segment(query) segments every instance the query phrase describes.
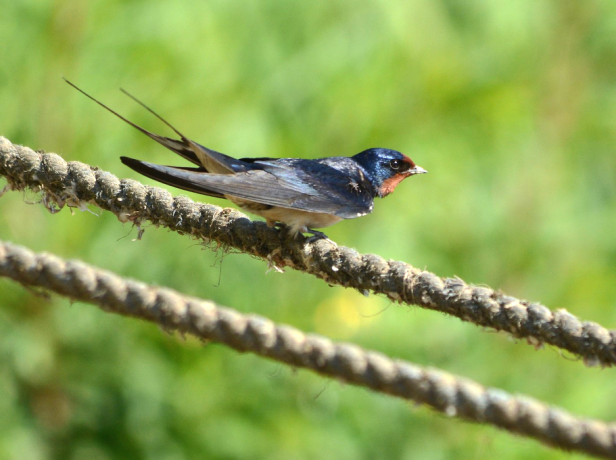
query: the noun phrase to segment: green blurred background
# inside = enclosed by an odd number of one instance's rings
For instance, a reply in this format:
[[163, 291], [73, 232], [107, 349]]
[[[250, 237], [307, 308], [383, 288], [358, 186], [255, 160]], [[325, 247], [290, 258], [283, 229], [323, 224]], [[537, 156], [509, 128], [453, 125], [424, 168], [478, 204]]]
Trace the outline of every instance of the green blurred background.
[[[136, 94], [196, 141], [231, 155], [313, 157], [351, 154], [376, 146], [402, 150], [431, 173], [406, 181], [369, 216], [327, 229], [330, 237], [342, 244], [497, 289], [613, 327], [616, 323], [616, 4], [613, 0], [417, 0], [300, 2], [219, 0], [153, 1], [3, 0], [0, 18], [0, 134], [19, 144], [52, 152], [152, 184], [118, 162], [122, 154], [165, 164], [176, 162], [170, 153], [92, 103], [60, 80], [64, 75], [139, 124], [169, 136], [167, 128], [117, 90], [120, 86]], [[153, 325], [104, 313], [95, 308], [54, 297], [50, 302], [5, 279], [0, 281], [0, 459], [310, 459], [321, 458], [354, 459], [562, 458], [566, 455], [494, 429], [451, 420], [429, 410], [214, 345], [167, 335]], [[218, 254], [167, 230], [148, 226], [142, 241], [133, 241], [137, 232], [108, 213], [63, 212], [50, 216], [32, 192], [11, 192], [0, 198], [0, 239], [77, 259], [147, 282], [169, 287], [311, 331], [472, 378], [485, 385], [536, 397], [586, 417], [616, 420], [616, 387], [613, 369], [589, 368], [553, 347], [542, 350], [443, 315], [334, 287], [302, 273], [266, 274], [267, 264], [240, 254]]]

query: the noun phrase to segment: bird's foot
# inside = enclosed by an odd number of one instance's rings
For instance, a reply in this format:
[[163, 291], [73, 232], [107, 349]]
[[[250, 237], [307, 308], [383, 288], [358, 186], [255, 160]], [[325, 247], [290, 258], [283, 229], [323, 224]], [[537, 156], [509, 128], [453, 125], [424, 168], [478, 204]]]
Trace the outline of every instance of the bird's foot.
[[330, 241], [331, 241], [328, 236], [324, 233], [313, 229], [306, 228], [304, 232], [305, 233], [309, 233], [313, 235], [314, 236], [307, 238], [306, 242], [311, 243], [315, 241], [320, 239], [324, 239]]
[[300, 234], [307, 233], [313, 235], [306, 239], [306, 243], [311, 243], [317, 240], [322, 239], [326, 240], [331, 241], [328, 236], [324, 233], [316, 230], [305, 227], [299, 228], [299, 229], [289, 225], [280, 222], [276, 222], [273, 226], [278, 229], [282, 237], [294, 239]]

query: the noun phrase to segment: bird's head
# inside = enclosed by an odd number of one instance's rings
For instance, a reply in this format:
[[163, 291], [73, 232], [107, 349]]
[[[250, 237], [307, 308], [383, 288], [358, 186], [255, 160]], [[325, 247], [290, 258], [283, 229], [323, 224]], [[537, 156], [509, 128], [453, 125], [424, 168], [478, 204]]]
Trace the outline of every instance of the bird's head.
[[427, 173], [426, 170], [418, 166], [408, 157], [397, 151], [383, 148], [372, 148], [356, 154], [353, 158], [368, 174], [373, 185], [379, 197], [384, 197], [393, 192], [398, 184], [404, 179], [413, 175]]

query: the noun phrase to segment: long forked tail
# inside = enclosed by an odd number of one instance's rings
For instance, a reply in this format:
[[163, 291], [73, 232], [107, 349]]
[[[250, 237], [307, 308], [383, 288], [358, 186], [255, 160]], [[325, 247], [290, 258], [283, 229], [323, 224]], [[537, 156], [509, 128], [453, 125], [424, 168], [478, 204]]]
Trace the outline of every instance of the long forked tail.
[[233, 173], [244, 169], [245, 165], [240, 161], [228, 156], [205, 147], [187, 138], [168, 122], [146, 105], [128, 92], [122, 89], [122, 91], [168, 126], [179, 136], [181, 140], [177, 140], [154, 134], [135, 124], [90, 95], [65, 78], [64, 79], [67, 83], [80, 92], [116, 116], [157, 142], [171, 150], [196, 165], [205, 168], [206, 171], [214, 173]]
[[[135, 128], [160, 144], [176, 153], [196, 165], [202, 166], [197, 156], [183, 140], [185, 136], [182, 136], [182, 142], [177, 140], [158, 135], [146, 130], [127, 119], [106, 105], [81, 89], [64, 77], [62, 78], [71, 86], [122, 120]], [[170, 124], [158, 117], [169, 126], [171, 126]], [[177, 131], [172, 127], [171, 128], [177, 133]]]

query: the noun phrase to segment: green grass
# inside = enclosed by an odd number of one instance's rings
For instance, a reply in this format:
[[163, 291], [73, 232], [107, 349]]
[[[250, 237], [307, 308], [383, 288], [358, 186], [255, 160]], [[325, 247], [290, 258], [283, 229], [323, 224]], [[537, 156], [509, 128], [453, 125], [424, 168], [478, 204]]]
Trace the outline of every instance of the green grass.
[[[313, 157], [351, 154], [376, 146], [402, 150], [430, 173], [406, 181], [369, 216], [332, 227], [327, 234], [341, 244], [413, 264], [446, 277], [455, 275], [613, 327], [616, 323], [616, 90], [616, 3], [533, 0], [415, 0], [303, 2], [263, 1], [27, 1], [3, 2], [0, 18], [0, 136], [151, 184], [119, 163], [120, 154], [173, 165], [171, 154], [74, 91], [60, 79], [65, 76], [147, 129], [170, 135], [164, 126], [117, 90], [120, 86], [134, 93], [196, 141], [230, 155]], [[183, 458], [354, 459], [564, 458], [564, 454], [493, 429], [452, 420], [406, 403], [212, 345], [166, 335], [152, 325], [105, 314], [92, 307], [55, 298], [50, 302], [4, 279], [0, 284], [0, 459], [179, 459]], [[148, 226], [143, 241], [133, 241], [137, 232], [107, 213], [47, 213], [32, 193], [9, 193], [0, 198], [0, 238], [67, 258], [77, 258], [120, 274], [214, 300], [222, 304], [472, 378], [485, 385], [533, 396], [586, 417], [616, 420], [614, 371], [587, 368], [551, 349], [541, 350], [442, 315], [329, 286], [310, 276], [292, 272], [266, 274], [266, 264], [243, 255], [218, 256], [177, 234]]]

